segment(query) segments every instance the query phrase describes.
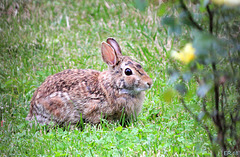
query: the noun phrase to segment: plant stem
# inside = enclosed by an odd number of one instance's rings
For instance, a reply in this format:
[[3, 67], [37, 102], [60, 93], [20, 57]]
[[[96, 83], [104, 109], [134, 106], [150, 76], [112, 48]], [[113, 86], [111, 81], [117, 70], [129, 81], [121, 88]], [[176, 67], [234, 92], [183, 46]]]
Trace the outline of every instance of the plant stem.
[[213, 14], [210, 9], [209, 7], [209, 3], [206, 7], [209, 17], [209, 31], [212, 35], [213, 33]]
[[[212, 62], [212, 66], [214, 77], [214, 87], [215, 99], [215, 103], [216, 115], [213, 115], [213, 118], [215, 122], [215, 124], [218, 128], [218, 139], [222, 148], [222, 156], [224, 156], [223, 152], [226, 151], [225, 137], [226, 129], [225, 122], [225, 118], [224, 114], [220, 114], [219, 107], [219, 83], [217, 75], [216, 63], [214, 62]], [[209, 31], [213, 36], [213, 14], [209, 7], [209, 3], [206, 7], [209, 17]], [[211, 55], [212, 57], [214, 56], [212, 55]], [[222, 112], [224, 112], [223, 110]]]
[[[207, 125], [201, 122], [201, 120], [199, 120], [197, 115], [196, 115], [189, 109], [185, 103], [184, 99], [182, 98], [181, 97], [181, 101], [186, 111], [188, 111], [193, 118], [199, 123], [200, 123], [207, 132], [209, 138], [212, 145], [213, 147], [213, 142], [212, 135]], [[216, 157], [216, 153], [213, 149], [212, 153], [214, 157]]]
[[191, 22], [198, 30], [203, 31], [202, 27], [199, 26], [197, 22], [195, 22], [190, 12], [186, 6], [183, 0], [180, 0], [180, 3], [181, 7], [186, 13], [188, 17]]

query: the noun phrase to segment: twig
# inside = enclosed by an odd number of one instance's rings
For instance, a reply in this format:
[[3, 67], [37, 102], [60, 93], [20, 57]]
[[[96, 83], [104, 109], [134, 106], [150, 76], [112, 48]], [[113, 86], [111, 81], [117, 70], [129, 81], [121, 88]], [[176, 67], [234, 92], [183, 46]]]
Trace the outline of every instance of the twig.
[[[213, 118], [215, 119], [215, 124], [218, 128], [218, 139], [222, 148], [223, 153], [225, 150], [226, 152], [225, 136], [226, 130], [225, 121], [225, 117], [223, 109], [220, 115], [219, 106], [219, 83], [217, 75], [216, 63], [214, 63], [213, 61], [212, 66], [214, 77], [214, 84], [215, 102], [215, 108], [217, 113], [216, 114]], [[209, 17], [209, 31], [212, 35], [213, 33], [213, 14], [209, 7], [209, 3], [206, 7]]]
[[206, 100], [207, 99], [203, 98], [203, 110], [206, 114], [206, 115], [210, 117], [211, 116], [209, 112], [207, 111], [206, 106]]
[[188, 17], [191, 22], [198, 30], [203, 31], [202, 27], [199, 26], [197, 22], [195, 22], [190, 12], [183, 1], [184, 0], [180, 0], [181, 7], [186, 13]]
[[[182, 98], [181, 97], [181, 101], [185, 109], [186, 110], [187, 110], [194, 119], [202, 125], [205, 130], [206, 130], [211, 143], [213, 146], [213, 139], [210, 131], [207, 125], [201, 122], [202, 121], [198, 119], [197, 115], [196, 115], [189, 109], [185, 103], [184, 99]], [[214, 157], [216, 157], [216, 153], [214, 151], [212, 152]]]
[[209, 17], [209, 31], [212, 35], [213, 33], [213, 14], [210, 9], [209, 7], [209, 3], [206, 7]]

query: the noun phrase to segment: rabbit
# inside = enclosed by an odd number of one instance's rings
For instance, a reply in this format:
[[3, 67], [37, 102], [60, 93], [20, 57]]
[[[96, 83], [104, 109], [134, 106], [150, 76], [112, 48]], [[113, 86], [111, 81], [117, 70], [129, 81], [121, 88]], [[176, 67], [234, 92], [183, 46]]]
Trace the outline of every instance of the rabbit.
[[122, 115], [124, 115], [126, 120], [132, 118], [136, 119], [137, 115], [140, 113], [145, 96], [145, 91], [151, 88], [153, 81], [143, 69], [141, 65], [127, 56], [123, 56], [119, 45], [114, 38], [108, 38], [106, 42], [102, 42], [101, 49], [102, 60], [108, 65], [108, 70], [102, 72], [90, 69], [69, 69], [47, 77], [45, 81], [42, 84], [34, 93], [31, 101], [29, 113], [26, 118], [27, 121], [35, 121], [42, 125], [77, 125], [81, 120], [85, 123], [96, 124], [100, 123], [102, 118], [110, 122], [119, 121]]

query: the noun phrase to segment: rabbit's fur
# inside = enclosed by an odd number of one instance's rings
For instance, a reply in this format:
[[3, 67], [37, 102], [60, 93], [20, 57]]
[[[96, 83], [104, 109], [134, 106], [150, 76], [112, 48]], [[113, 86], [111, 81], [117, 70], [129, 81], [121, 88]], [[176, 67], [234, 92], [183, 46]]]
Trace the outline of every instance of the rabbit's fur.
[[117, 42], [112, 38], [108, 38], [107, 41], [102, 43], [101, 51], [103, 60], [108, 64], [108, 70], [103, 72], [89, 69], [69, 69], [48, 77], [40, 87], [35, 91], [31, 101], [30, 110], [26, 120], [30, 121], [35, 120], [41, 124], [52, 124], [64, 125], [68, 124], [75, 125], [80, 122], [81, 118], [86, 123], [96, 124], [100, 123], [101, 117], [109, 121], [119, 121], [123, 113], [126, 119], [132, 117], [136, 118], [141, 110], [145, 95], [145, 90], [151, 88], [152, 84], [152, 80], [142, 68], [140, 64], [127, 57], [122, 55], [121, 50]]

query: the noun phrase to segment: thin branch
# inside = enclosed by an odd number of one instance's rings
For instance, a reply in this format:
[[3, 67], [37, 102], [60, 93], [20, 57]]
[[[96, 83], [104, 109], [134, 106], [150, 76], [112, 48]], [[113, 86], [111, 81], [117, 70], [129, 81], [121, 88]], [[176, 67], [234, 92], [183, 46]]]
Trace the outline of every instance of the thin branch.
[[[185, 103], [184, 99], [182, 98], [181, 97], [181, 101], [186, 111], [188, 111], [193, 118], [202, 125], [205, 130], [206, 130], [211, 143], [213, 146], [213, 140], [212, 135], [207, 125], [201, 122], [202, 121], [198, 119], [197, 115], [196, 115], [189, 109]], [[216, 152], [212, 151], [214, 152], [212, 152], [214, 157], [216, 157]]]
[[183, 1], [184, 0], [180, 0], [181, 7], [186, 13], [188, 17], [188, 18], [191, 22], [198, 30], [203, 31], [202, 27], [199, 26], [197, 22], [195, 22], [190, 12]]
[[203, 98], [203, 110], [206, 114], [206, 115], [210, 117], [211, 116], [209, 112], [207, 111], [206, 106], [207, 106], [206, 103], [206, 98]]
[[216, 65], [213, 61], [212, 66], [212, 67], [214, 75], [214, 85], [215, 99], [215, 106], [217, 113], [219, 110], [219, 83], [217, 77], [218, 79], [217, 74]]
[[[231, 40], [232, 40], [231, 43], [233, 43], [235, 47], [237, 47], [237, 43], [240, 41], [237, 41], [237, 39], [233, 37], [233, 36], [230, 30], [231, 30], [231, 29], [228, 22], [226, 21], [223, 14], [221, 13], [222, 18], [225, 24], [227, 29], [226, 29]], [[236, 75], [235, 69], [234, 68], [232, 59], [230, 51], [228, 51], [228, 55], [231, 68], [234, 76]], [[240, 80], [237, 80], [236, 85], [237, 83], [237, 85], [236, 89], [240, 96]], [[237, 99], [238, 103], [240, 103], [240, 98]], [[240, 52], [238, 49], [238, 54], [240, 54]]]
[[[226, 151], [225, 137], [226, 129], [225, 121], [225, 117], [223, 113], [224, 112], [222, 109], [222, 113], [220, 113], [219, 108], [219, 97], [220, 99], [219, 90], [219, 83], [217, 75], [216, 63], [214, 62], [213, 61], [212, 66], [214, 77], [214, 86], [215, 100], [215, 104], [216, 114], [213, 118], [215, 119], [215, 123], [218, 128], [218, 139], [222, 148], [223, 153], [225, 151]], [[209, 17], [209, 31], [212, 35], [213, 33], [213, 14], [209, 7], [209, 5], [206, 6], [206, 7]]]
[[206, 7], [209, 17], [209, 31], [212, 35], [213, 33], [213, 14], [209, 7], [209, 3]]

